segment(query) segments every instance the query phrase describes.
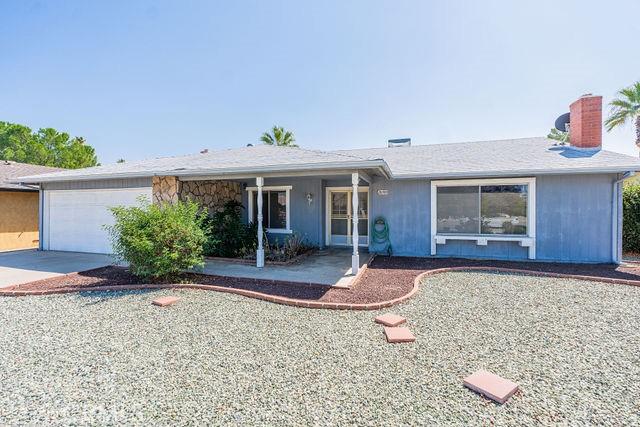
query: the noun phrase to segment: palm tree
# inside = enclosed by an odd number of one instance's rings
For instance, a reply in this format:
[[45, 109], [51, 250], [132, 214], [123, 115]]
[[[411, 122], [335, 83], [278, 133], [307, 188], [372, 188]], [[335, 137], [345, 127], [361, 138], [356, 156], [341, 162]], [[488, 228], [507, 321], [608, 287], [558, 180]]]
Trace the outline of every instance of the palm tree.
[[619, 97], [610, 102], [611, 110], [609, 116], [605, 121], [605, 126], [608, 131], [625, 124], [629, 121], [635, 120], [636, 144], [640, 149], [640, 80], [631, 86], [623, 89], [618, 92]]
[[293, 147], [299, 147], [295, 142], [295, 138], [292, 132], [288, 131], [285, 131], [283, 127], [273, 126], [271, 134], [267, 132], [263, 133], [260, 139], [263, 143], [267, 145], [271, 145]]

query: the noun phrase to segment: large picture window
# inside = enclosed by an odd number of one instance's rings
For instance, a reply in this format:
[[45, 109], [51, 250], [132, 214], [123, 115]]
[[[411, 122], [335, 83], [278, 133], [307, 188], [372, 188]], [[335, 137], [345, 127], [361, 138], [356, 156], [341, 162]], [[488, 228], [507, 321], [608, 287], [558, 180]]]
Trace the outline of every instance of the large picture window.
[[[290, 187], [263, 187], [262, 196], [262, 206], [263, 226], [270, 232], [290, 232], [289, 219], [290, 199], [289, 195]], [[256, 223], [258, 214], [257, 203], [258, 192], [256, 188], [249, 188], [249, 221]]]
[[439, 185], [435, 187], [437, 191], [436, 199], [437, 213], [437, 234], [492, 235], [528, 235], [528, 217], [529, 183], [497, 184], [489, 183], [485, 185], [479, 183], [472, 185]]

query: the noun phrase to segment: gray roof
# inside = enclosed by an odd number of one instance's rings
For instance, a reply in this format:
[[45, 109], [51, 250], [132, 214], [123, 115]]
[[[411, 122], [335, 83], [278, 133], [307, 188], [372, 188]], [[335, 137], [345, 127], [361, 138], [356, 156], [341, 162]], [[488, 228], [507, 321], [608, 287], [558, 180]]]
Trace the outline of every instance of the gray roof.
[[16, 178], [21, 176], [48, 173], [62, 171], [65, 169], [22, 163], [14, 162], [15, 161], [0, 160], [0, 190], [37, 191], [37, 188], [10, 182]]
[[367, 159], [354, 155], [343, 153], [297, 148], [259, 145], [232, 149], [220, 150], [184, 156], [157, 158], [135, 162], [128, 162], [35, 176], [27, 176], [20, 178], [24, 182], [46, 182], [74, 180], [103, 179], [125, 177], [141, 177], [162, 175], [189, 176], [248, 174], [264, 172], [305, 171], [321, 170], [383, 168], [388, 175], [388, 170], [384, 161]]
[[22, 181], [31, 183], [76, 180], [141, 177], [161, 175], [185, 176], [230, 175], [300, 171], [317, 171], [341, 169], [369, 169], [394, 178], [424, 177], [428, 178], [510, 176], [541, 174], [623, 172], [640, 170], [640, 159], [622, 154], [602, 150], [594, 152], [583, 151], [566, 146], [555, 145], [555, 141], [542, 137], [507, 140], [421, 145], [408, 147], [360, 149], [329, 151], [259, 145], [259, 146], [213, 151], [202, 154], [161, 158], [66, 171], [43, 175], [23, 177]]
[[514, 176], [542, 174], [583, 173], [640, 171], [640, 158], [604, 150], [587, 151], [565, 146], [556, 145], [556, 141], [543, 137], [505, 140], [421, 145], [406, 147], [342, 150], [338, 152], [365, 158], [382, 158], [388, 163], [394, 178], [426, 177], [431, 178], [462, 177]]

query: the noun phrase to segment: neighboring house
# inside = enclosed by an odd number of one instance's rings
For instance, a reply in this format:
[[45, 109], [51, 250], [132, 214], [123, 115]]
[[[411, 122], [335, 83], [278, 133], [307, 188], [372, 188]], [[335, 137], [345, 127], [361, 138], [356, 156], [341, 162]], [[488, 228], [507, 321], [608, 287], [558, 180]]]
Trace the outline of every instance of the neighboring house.
[[358, 247], [381, 250], [369, 240], [372, 221], [380, 215], [387, 220], [394, 255], [438, 256], [601, 263], [618, 262], [621, 256], [621, 180], [640, 167], [640, 159], [602, 150], [602, 97], [586, 96], [571, 104], [571, 146], [561, 146], [544, 137], [509, 140], [414, 146], [409, 141], [382, 148], [328, 151], [270, 146], [257, 146], [111, 165], [23, 178], [24, 182], [42, 185], [43, 214], [41, 248], [47, 250], [110, 252], [110, 244], [102, 225], [112, 221], [107, 206], [135, 204], [140, 195], [158, 202], [192, 198], [215, 210], [231, 198], [243, 203], [248, 221], [261, 222], [271, 238], [299, 233], [318, 246], [354, 246], [353, 259], [358, 260]]
[[11, 183], [12, 180], [20, 176], [55, 172], [63, 169], [20, 163], [0, 159], [0, 251], [31, 248], [38, 247], [39, 240], [38, 233], [39, 199], [38, 186]]

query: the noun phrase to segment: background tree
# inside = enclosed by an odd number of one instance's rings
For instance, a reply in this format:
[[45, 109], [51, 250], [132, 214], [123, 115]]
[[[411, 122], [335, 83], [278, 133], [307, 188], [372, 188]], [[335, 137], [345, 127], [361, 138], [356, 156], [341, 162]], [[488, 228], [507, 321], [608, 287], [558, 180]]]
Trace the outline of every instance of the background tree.
[[285, 131], [283, 127], [274, 126], [272, 129], [272, 133], [266, 132], [262, 135], [260, 139], [264, 144], [268, 145], [272, 145], [294, 147], [299, 146], [295, 142], [295, 138], [292, 132], [288, 131]]
[[547, 138], [559, 141], [561, 144], [565, 144], [569, 142], [569, 132], [562, 132], [555, 128], [552, 128], [547, 136]]
[[608, 131], [625, 124], [631, 121], [635, 121], [636, 144], [640, 149], [640, 80], [631, 86], [623, 89], [618, 92], [618, 97], [608, 104], [611, 108], [609, 116], [605, 121], [605, 126]]
[[121, 158], [117, 160], [116, 163], [125, 163], [125, 159], [123, 158]]
[[29, 127], [14, 123], [0, 122], [0, 159], [32, 164], [73, 169], [94, 166], [98, 164], [94, 148], [87, 144], [82, 136], [71, 138], [68, 133], [60, 132], [52, 128], [43, 128], [34, 133]]

